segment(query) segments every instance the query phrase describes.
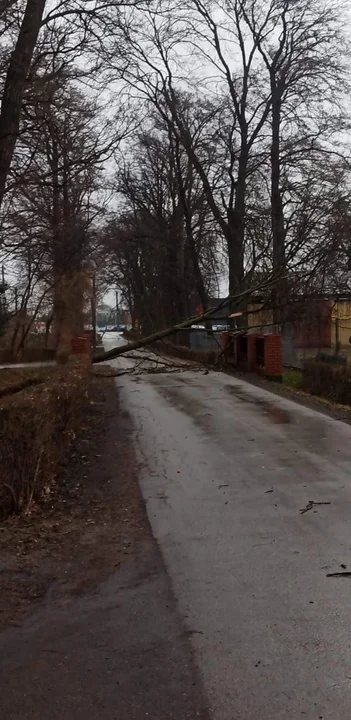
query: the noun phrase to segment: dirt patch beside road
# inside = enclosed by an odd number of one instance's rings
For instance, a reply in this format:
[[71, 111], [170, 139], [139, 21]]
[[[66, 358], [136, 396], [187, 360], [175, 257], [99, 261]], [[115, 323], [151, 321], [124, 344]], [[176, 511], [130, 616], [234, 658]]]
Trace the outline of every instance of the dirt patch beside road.
[[91, 587], [112, 572], [134, 552], [145, 531], [141, 501], [135, 478], [135, 465], [132, 445], [126, 442], [126, 418], [115, 409], [118, 400], [112, 379], [94, 379], [91, 390], [90, 410], [80, 436], [66, 460], [59, 477], [54, 494], [43, 503], [34, 507], [31, 515], [11, 518], [0, 524], [0, 551], [2, 560], [0, 574], [0, 626], [16, 622], [33, 609], [33, 604], [44, 601], [48, 594], [53, 598], [63, 598]]

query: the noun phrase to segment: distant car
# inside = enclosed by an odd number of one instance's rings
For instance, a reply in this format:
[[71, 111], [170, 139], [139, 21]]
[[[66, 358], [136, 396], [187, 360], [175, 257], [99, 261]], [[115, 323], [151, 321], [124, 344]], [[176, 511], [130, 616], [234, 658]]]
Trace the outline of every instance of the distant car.
[[216, 325], [213, 325], [212, 328], [213, 331], [217, 331], [221, 332], [226, 330], [229, 329], [229, 325], [227, 324], [220, 324]]
[[114, 325], [107, 325], [103, 330], [103, 332], [114, 333], [120, 333], [122, 330], [120, 326]]

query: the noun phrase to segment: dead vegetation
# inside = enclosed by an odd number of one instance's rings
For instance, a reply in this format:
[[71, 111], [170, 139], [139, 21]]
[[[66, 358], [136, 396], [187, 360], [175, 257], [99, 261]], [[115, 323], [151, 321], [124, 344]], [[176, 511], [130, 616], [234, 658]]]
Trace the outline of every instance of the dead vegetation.
[[0, 575], [0, 628], [17, 623], [48, 597], [59, 603], [94, 587], [123, 564], [128, 563], [137, 551], [141, 539], [149, 535], [137, 480], [137, 467], [128, 417], [122, 411], [116, 412], [118, 397], [113, 381], [89, 377], [87, 385], [88, 397], [83, 419], [79, 422], [76, 437], [66, 449], [48, 493], [44, 493], [40, 501], [31, 505], [30, 512], [10, 515], [0, 523], [0, 552], [2, 560]]
[[304, 364], [304, 369], [302, 375], [302, 389], [314, 395], [324, 397], [331, 401], [347, 406], [351, 406], [351, 368], [347, 366], [334, 366], [323, 362], [307, 361]]
[[61, 463], [75, 437], [88, 403], [87, 380], [87, 373], [79, 368], [66, 372], [58, 370], [47, 373], [24, 372], [21, 380], [17, 379], [17, 385], [8, 377], [2, 390], [8, 395], [0, 400], [0, 517], [4, 518], [11, 514], [27, 513], [34, 501], [38, 501], [45, 495], [50, 493]]
[[[50, 370], [47, 368], [29, 367], [17, 368], [5, 368], [0, 371], [0, 399], [10, 395], [14, 394], [31, 386], [40, 384], [46, 380], [50, 375]], [[53, 370], [51, 370], [52, 375]]]

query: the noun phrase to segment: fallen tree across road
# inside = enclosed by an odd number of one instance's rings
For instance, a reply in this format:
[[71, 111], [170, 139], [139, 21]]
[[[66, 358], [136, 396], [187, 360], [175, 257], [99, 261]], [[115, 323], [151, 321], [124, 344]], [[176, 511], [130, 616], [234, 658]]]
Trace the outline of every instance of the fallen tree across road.
[[93, 363], [98, 363], [113, 359], [132, 351], [143, 347], [165, 338], [181, 330], [186, 329], [195, 324], [198, 324], [211, 318], [213, 314], [222, 309], [230, 303], [233, 309], [237, 308], [244, 298], [249, 297], [253, 293], [259, 291], [266, 290], [277, 282], [277, 276], [270, 276], [267, 280], [254, 287], [240, 293], [234, 296], [228, 296], [215, 306], [194, 317], [189, 318], [182, 322], [141, 339], [118, 347], [113, 348], [98, 355], [93, 358]]

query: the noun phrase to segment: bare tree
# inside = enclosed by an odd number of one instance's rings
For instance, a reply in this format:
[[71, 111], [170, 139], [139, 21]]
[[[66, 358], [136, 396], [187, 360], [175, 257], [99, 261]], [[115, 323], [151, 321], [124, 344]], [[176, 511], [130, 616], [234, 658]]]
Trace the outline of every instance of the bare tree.
[[[326, 7], [317, 0], [290, 3], [286, 0], [276, 0], [269, 4], [260, 5], [254, 0], [242, 0], [241, 6], [245, 20], [264, 63], [267, 72], [271, 98], [271, 110], [269, 118], [271, 130], [270, 163], [270, 192], [273, 251], [273, 267], [279, 271], [286, 267], [286, 219], [284, 213], [284, 180], [281, 174], [288, 169], [284, 162], [284, 153], [288, 148], [288, 157], [296, 162], [300, 156], [308, 153], [316, 158], [325, 148], [332, 152], [331, 138], [333, 133], [340, 130], [343, 123], [338, 102], [341, 96], [341, 91], [346, 89], [342, 52], [345, 41], [341, 29], [340, 8], [337, 4]], [[279, 293], [287, 291], [284, 279], [277, 290], [276, 301], [279, 306]]]
[[[129, 65], [125, 66], [124, 77], [148, 102], [152, 102], [173, 135], [186, 152], [196, 175], [200, 180], [219, 233], [227, 241], [230, 293], [250, 280], [262, 264], [272, 268], [282, 278], [282, 269], [303, 264], [311, 250], [312, 236], [306, 240], [306, 258], [302, 250], [302, 234], [294, 235], [291, 228], [297, 227], [289, 215], [292, 210], [295, 216], [298, 188], [307, 184], [306, 157], [320, 164], [322, 157], [339, 156], [340, 148], [336, 147], [337, 132], [347, 128], [342, 96], [346, 89], [344, 68], [340, 55], [343, 39], [337, 5], [325, 9], [318, 0], [290, 3], [279, 0], [264, 4], [251, 0], [230, 0], [224, 4], [218, 0], [208, 3], [201, 0], [189, 0], [177, 9], [171, 5], [162, 12], [157, 2], [144, 20], [142, 31], [129, 26], [127, 36]], [[188, 118], [181, 100], [185, 86], [196, 103], [206, 90], [212, 97], [203, 116], [203, 129], [218, 127], [212, 138], [222, 169], [222, 186], [213, 183], [213, 169], [205, 166], [191, 135]], [[259, 195], [264, 223], [264, 237], [254, 201]], [[275, 304], [286, 282], [281, 279], [276, 291]], [[191, 55], [191, 71], [185, 49], [190, 43], [193, 49]], [[271, 231], [266, 225], [271, 215]], [[260, 182], [264, 189], [257, 192]], [[195, 62], [201, 62], [199, 71]]]
[[[92, 73], [100, 72], [100, 81], [104, 71], [99, 59], [99, 54], [102, 44], [102, 37], [116, 36], [121, 22], [120, 9], [142, 4], [140, 0], [125, 1], [115, 0], [59, 0], [49, 4], [48, 11], [45, 16], [46, 0], [26, 0], [24, 8], [20, 7], [20, 25], [17, 34], [13, 37], [17, 25], [13, 22], [13, 17], [17, 18], [18, 10], [10, 0], [3, 0], [0, 10], [3, 34], [10, 33], [10, 43], [2, 60], [7, 65], [2, 93], [0, 116], [0, 209], [3, 202], [6, 184], [17, 139], [20, 131], [21, 115], [24, 96], [39, 35], [46, 27], [49, 37], [60, 34], [71, 42], [65, 44], [61, 41], [56, 57], [60, 56], [61, 68], [76, 58], [77, 54], [85, 55], [85, 65], [89, 64], [89, 69], [85, 71], [81, 68], [81, 80], [83, 80], [85, 72], [89, 74], [92, 83]], [[14, 46], [10, 46], [13, 38]]]
[[3, 226], [4, 247], [11, 251], [13, 258], [28, 257], [29, 250], [35, 270], [35, 281], [40, 283], [43, 290], [49, 287], [53, 303], [51, 343], [67, 351], [72, 334], [83, 331], [83, 300], [90, 284], [89, 258], [96, 242], [93, 230], [105, 208], [98, 193], [103, 164], [109, 155], [112, 138], [109, 122], [104, 121], [97, 105], [85, 99], [64, 76], [55, 77], [31, 97], [30, 113], [33, 121], [18, 143], [12, 174], [16, 181], [13, 190], [7, 195], [7, 211]]
[[[115, 262], [114, 266], [120, 283], [133, 298], [133, 308], [139, 307], [137, 313], [144, 329], [154, 329], [160, 325], [172, 324], [187, 315], [200, 302], [206, 308], [218, 266], [216, 231], [201, 183], [177, 137], [171, 134], [168, 126], [156, 119], [155, 127], [139, 136], [132, 157], [125, 158], [117, 177], [117, 187], [124, 211], [109, 225], [106, 237], [107, 247]], [[201, 150], [203, 157], [210, 150], [204, 146]], [[193, 133], [198, 130], [194, 122]]]
[[229, 284], [231, 293], [243, 283], [246, 269], [244, 260], [245, 248], [245, 206], [248, 178], [257, 165], [256, 148], [270, 110], [270, 93], [263, 96], [251, 79], [258, 74], [254, 66], [254, 58], [257, 53], [256, 45], [247, 53], [242, 40], [241, 22], [243, 17], [238, 2], [231, 32], [234, 39], [239, 39], [240, 55], [240, 68], [234, 76], [225, 55], [225, 46], [220, 35], [220, 28], [215, 19], [215, 13], [208, 6], [198, 0], [188, 3], [187, 11], [191, 13], [187, 28], [180, 30], [179, 46], [187, 34], [191, 38], [198, 52], [220, 72], [222, 93], [217, 102], [209, 104], [207, 122], [211, 123], [216, 113], [221, 112], [223, 119], [221, 131], [225, 141], [227, 155], [221, 172], [226, 174], [226, 186], [220, 194], [213, 191], [207, 172], [193, 142], [175, 78], [173, 53], [178, 38], [173, 36], [174, 24], [160, 20], [158, 14], [149, 17], [149, 46], [135, 35], [129, 36], [131, 61], [125, 72], [125, 77], [155, 104], [156, 108], [185, 149], [196, 173], [200, 177], [209, 206], [220, 231], [227, 240], [229, 269]]

